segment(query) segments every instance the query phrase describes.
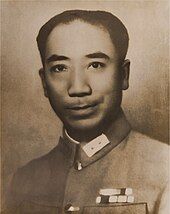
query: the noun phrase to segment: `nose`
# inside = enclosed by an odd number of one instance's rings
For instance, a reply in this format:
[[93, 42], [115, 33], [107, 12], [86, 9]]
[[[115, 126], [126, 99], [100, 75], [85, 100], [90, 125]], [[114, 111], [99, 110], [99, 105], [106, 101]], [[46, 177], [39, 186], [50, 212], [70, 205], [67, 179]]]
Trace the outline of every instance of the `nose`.
[[87, 96], [91, 94], [92, 92], [92, 90], [88, 82], [88, 80], [85, 73], [83, 71], [81, 72], [77, 71], [79, 72], [73, 72], [70, 77], [70, 83], [68, 89], [68, 93], [70, 97], [78, 97]]

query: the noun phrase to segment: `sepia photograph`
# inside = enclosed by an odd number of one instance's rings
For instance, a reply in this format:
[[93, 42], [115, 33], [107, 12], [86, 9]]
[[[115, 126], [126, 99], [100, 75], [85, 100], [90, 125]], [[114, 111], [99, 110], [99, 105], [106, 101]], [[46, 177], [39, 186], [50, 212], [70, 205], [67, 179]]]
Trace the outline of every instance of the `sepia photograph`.
[[66, 213], [89, 214], [166, 214], [170, 213], [170, 161], [169, 136], [169, 1], [159, 0], [147, 0], [73, 1], [66, 0], [46, 1], [12, 1], [1, 1], [1, 210], [1, 214], [62, 214]]

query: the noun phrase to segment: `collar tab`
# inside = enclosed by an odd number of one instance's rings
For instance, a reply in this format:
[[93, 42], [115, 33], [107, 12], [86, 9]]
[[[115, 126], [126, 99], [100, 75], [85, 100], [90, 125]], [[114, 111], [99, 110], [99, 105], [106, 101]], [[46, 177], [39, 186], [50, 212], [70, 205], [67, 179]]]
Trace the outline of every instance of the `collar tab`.
[[106, 136], [107, 135], [102, 134], [101, 135], [91, 141], [82, 147], [82, 148], [89, 158], [90, 157], [91, 157], [99, 151], [108, 144], [110, 143], [110, 142]]

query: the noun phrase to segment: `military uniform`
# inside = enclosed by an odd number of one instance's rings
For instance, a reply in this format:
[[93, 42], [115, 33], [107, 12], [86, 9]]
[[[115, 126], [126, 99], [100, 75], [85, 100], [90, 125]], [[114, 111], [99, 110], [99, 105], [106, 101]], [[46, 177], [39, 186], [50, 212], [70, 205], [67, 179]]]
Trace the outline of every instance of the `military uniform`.
[[[13, 213], [63, 213], [67, 212], [80, 213], [115, 213], [140, 214], [147, 213], [151, 214], [162, 213], [167, 213], [164, 209], [162, 198], [166, 198], [166, 193], [165, 189], [168, 181], [168, 146], [139, 133], [132, 130], [122, 111], [113, 122], [112, 126], [106, 133], [87, 144], [78, 144], [66, 134], [61, 137], [57, 146], [46, 155], [32, 161], [17, 171], [13, 178], [10, 191], [7, 202]], [[130, 203], [123, 203], [104, 201], [100, 200], [96, 202], [96, 198], [100, 195], [100, 190], [113, 189], [116, 188], [130, 188], [133, 192], [134, 200]], [[101, 195], [100, 199], [106, 197]]]

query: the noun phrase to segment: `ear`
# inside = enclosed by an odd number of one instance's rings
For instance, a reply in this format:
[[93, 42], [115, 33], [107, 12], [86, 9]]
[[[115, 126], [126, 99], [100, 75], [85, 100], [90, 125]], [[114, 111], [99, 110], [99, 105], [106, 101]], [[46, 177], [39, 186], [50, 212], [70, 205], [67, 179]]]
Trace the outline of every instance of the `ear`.
[[44, 91], [45, 98], [46, 97], [48, 97], [47, 88], [45, 77], [45, 73], [43, 68], [42, 67], [39, 71], [40, 79], [41, 77], [42, 84]]
[[125, 60], [121, 66], [121, 71], [122, 85], [122, 90], [124, 90], [128, 89], [129, 85], [129, 80], [130, 66], [130, 60], [126, 59], [128, 60]]

